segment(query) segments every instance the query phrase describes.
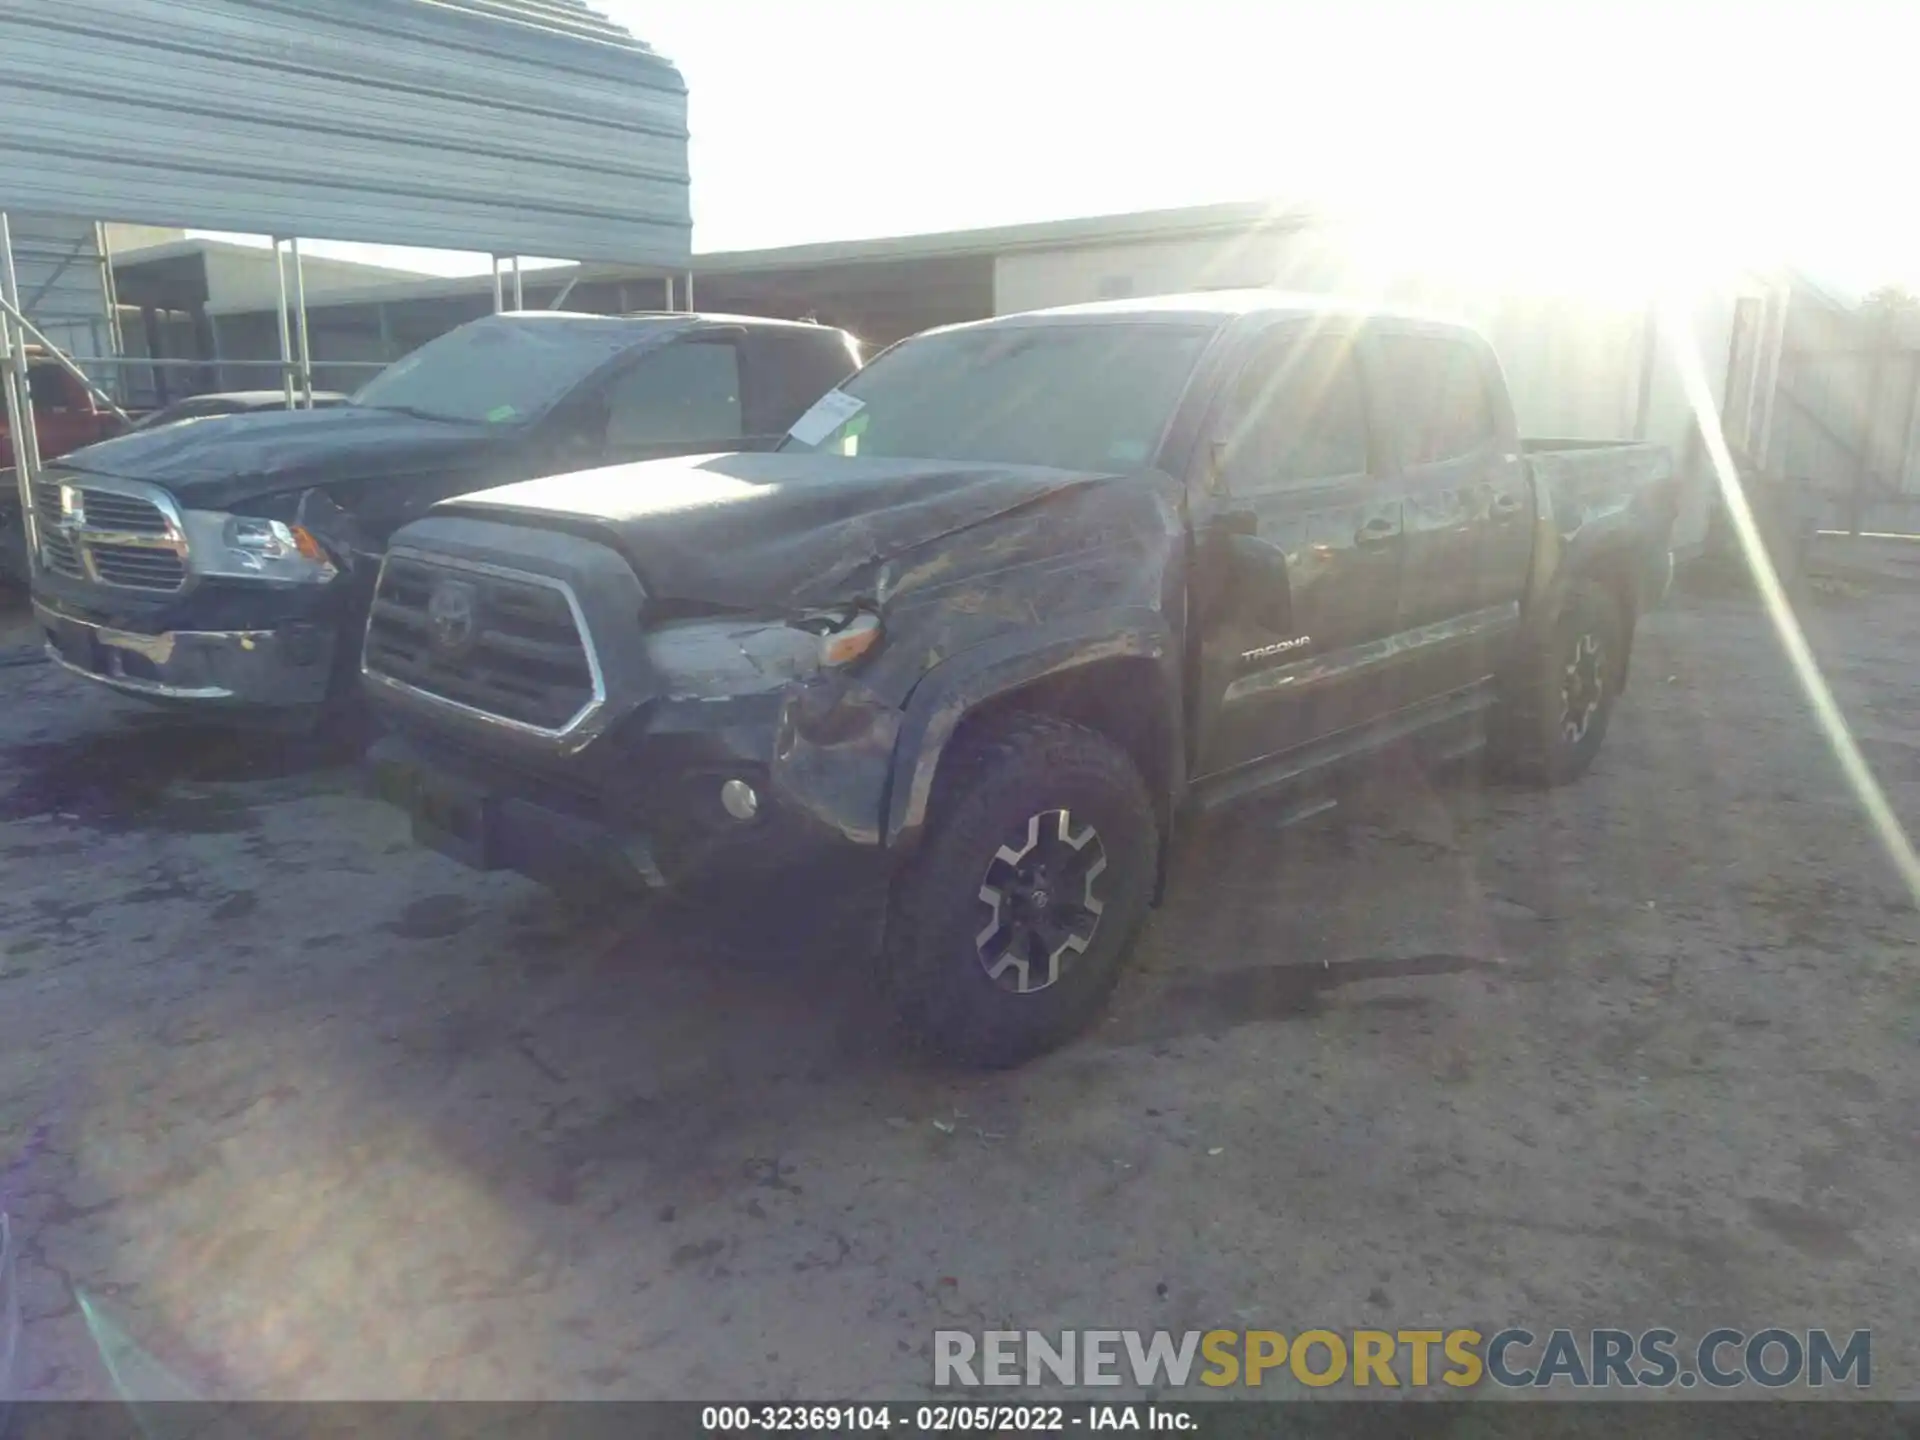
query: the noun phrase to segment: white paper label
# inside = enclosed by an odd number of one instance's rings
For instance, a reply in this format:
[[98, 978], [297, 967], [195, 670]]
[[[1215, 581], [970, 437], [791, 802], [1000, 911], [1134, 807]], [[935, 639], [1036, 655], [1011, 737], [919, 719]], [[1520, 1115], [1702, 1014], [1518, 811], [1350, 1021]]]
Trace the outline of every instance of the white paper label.
[[816, 445], [865, 407], [865, 402], [836, 388], [828, 391], [790, 427], [789, 435], [803, 445]]

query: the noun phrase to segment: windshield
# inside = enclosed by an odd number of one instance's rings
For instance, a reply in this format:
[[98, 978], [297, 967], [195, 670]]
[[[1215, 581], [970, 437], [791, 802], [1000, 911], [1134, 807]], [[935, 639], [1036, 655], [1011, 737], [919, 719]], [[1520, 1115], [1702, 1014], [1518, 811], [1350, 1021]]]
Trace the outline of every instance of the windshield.
[[600, 367], [635, 344], [635, 326], [618, 320], [583, 317], [537, 319], [497, 316], [477, 320], [437, 338], [389, 366], [357, 392], [350, 403], [360, 407], [386, 409], [449, 422], [496, 425], [517, 425], [538, 417]]
[[877, 457], [1025, 464], [1099, 473], [1150, 465], [1189, 374], [1213, 332], [1201, 326], [1098, 324], [970, 328], [918, 338], [898, 346], [844, 384], [832, 402], [855, 409], [823, 436], [814, 436], [803, 422], [782, 444], [782, 450]]

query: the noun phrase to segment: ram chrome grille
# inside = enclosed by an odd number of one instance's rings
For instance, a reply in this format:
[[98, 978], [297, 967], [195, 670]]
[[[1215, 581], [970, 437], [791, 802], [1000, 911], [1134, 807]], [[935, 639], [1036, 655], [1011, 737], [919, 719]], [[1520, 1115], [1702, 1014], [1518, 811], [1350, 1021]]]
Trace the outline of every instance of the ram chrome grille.
[[41, 563], [45, 569], [70, 578], [87, 579], [76, 545], [64, 534], [50, 530], [42, 530], [40, 538]]
[[53, 471], [35, 483], [32, 495], [41, 564], [48, 572], [122, 588], [170, 592], [182, 590], [187, 580], [186, 541], [170, 517], [155, 501], [128, 490], [76, 483], [77, 478]]
[[385, 562], [371, 611], [364, 655], [366, 670], [433, 697], [517, 724], [549, 732], [563, 731], [600, 697], [595, 669], [567, 590], [556, 581], [519, 573], [446, 562], [395, 552]]
[[157, 506], [142, 498], [89, 487], [81, 487], [81, 499], [88, 526], [97, 531], [163, 535], [169, 533], [168, 521]]
[[164, 591], [173, 591], [182, 588], [187, 570], [179, 554], [173, 551], [94, 541], [87, 546], [97, 578], [107, 584], [130, 588]]

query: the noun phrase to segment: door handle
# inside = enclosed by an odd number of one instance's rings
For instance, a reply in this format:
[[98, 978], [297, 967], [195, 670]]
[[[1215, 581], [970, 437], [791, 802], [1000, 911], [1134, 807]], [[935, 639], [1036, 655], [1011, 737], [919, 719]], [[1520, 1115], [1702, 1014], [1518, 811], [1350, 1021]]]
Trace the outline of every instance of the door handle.
[[1355, 545], [1362, 548], [1380, 548], [1396, 538], [1400, 528], [1392, 519], [1385, 517], [1374, 517], [1363, 524], [1355, 533]]

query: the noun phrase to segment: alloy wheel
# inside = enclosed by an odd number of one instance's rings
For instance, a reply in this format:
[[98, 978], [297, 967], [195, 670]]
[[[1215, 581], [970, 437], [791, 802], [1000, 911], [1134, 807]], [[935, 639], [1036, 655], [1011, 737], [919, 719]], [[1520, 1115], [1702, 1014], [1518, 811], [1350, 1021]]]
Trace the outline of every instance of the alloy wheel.
[[1054, 985], [1094, 938], [1105, 906], [1098, 884], [1109, 863], [1100, 836], [1092, 823], [1077, 824], [1066, 809], [1053, 809], [1031, 815], [993, 854], [977, 895], [989, 914], [975, 941], [979, 960], [990, 979], [1001, 989], [1016, 993], [1034, 993]]

